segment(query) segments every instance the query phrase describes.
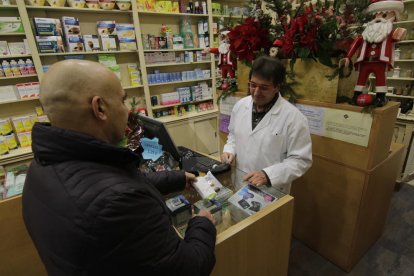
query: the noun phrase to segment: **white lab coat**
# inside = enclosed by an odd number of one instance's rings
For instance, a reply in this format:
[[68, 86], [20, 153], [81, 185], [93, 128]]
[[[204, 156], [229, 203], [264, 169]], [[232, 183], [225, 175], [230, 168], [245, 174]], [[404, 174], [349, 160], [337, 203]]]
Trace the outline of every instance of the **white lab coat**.
[[[245, 173], [249, 173], [253, 171], [264, 170], [269, 177], [272, 187], [276, 188], [285, 193], [290, 193], [291, 182], [301, 176], [311, 167], [312, 161], [312, 148], [310, 134], [307, 120], [305, 116], [293, 105], [280, 96], [274, 105], [259, 123], [252, 132], [252, 113], [253, 101], [251, 95], [238, 101], [232, 111], [229, 127], [229, 132], [228, 139], [223, 151], [235, 154], [237, 168]], [[236, 178], [240, 179], [240, 175]]]

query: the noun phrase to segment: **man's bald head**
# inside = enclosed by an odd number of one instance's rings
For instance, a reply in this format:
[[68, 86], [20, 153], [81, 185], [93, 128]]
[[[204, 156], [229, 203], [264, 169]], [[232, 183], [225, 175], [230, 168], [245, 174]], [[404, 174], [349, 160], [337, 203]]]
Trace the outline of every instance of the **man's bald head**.
[[53, 126], [89, 133], [95, 134], [100, 129], [94, 129], [101, 127], [105, 122], [107, 114], [103, 118], [101, 113], [111, 109], [111, 103], [122, 105], [122, 98], [124, 93], [120, 83], [115, 74], [101, 64], [95, 62], [82, 60], [66, 60], [53, 64], [41, 80], [40, 91], [40, 101]]

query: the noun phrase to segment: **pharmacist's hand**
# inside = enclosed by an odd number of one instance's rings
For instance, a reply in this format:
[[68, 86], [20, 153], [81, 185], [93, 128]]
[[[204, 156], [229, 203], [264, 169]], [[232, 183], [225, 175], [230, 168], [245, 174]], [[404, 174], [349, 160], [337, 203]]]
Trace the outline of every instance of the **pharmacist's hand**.
[[254, 171], [256, 172], [252, 172], [243, 177], [243, 180], [248, 182], [254, 186], [259, 187], [267, 184], [267, 180], [266, 175], [263, 171]]
[[204, 209], [200, 210], [198, 214], [194, 216], [199, 216], [208, 218], [213, 224], [215, 224], [215, 220], [211, 213], [208, 211]]
[[195, 175], [187, 172], [185, 172], [186, 182], [186, 189], [188, 189], [192, 187], [195, 182], [197, 182], [197, 179]]
[[202, 51], [202, 52], [207, 54], [210, 53], [210, 49], [208, 46], [206, 49], [205, 47]]
[[233, 162], [234, 158], [234, 154], [226, 152], [223, 152], [223, 153], [220, 158], [223, 163], [230, 164]]

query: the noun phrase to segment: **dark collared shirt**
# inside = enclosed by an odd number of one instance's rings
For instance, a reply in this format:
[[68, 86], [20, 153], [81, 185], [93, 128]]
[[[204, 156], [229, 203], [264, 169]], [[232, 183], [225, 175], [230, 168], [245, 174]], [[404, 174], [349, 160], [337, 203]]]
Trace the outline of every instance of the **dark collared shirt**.
[[276, 102], [279, 96], [279, 94], [278, 92], [270, 103], [266, 105], [265, 110], [261, 112], [258, 112], [255, 103], [253, 103], [252, 114], [252, 130], [254, 130], [256, 126], [257, 126], [267, 113], [273, 106]]

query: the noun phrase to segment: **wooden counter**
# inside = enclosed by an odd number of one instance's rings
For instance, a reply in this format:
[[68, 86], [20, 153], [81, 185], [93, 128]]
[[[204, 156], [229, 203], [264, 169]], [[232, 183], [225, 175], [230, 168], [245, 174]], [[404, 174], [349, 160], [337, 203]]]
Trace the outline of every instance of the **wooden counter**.
[[[257, 213], [232, 226], [217, 236], [216, 251], [216, 264], [212, 275], [259, 275], [263, 276], [282, 275], [287, 275], [293, 215], [293, 197], [286, 195]], [[27, 232], [23, 222], [21, 210], [21, 197], [19, 196], [0, 202], [0, 275], [42, 276], [47, 274]]]

